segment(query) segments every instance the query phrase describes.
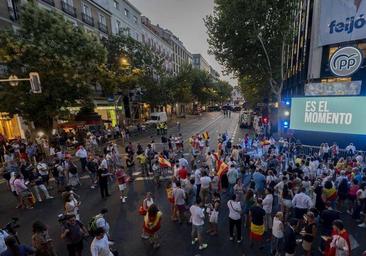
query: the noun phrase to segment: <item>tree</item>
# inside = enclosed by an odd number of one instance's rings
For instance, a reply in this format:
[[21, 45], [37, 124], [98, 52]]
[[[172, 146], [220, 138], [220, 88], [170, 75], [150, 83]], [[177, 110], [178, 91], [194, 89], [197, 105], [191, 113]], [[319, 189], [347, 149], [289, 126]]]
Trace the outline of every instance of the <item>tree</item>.
[[162, 60], [158, 57], [146, 46], [130, 37], [121, 33], [117, 35], [111, 35], [108, 40], [104, 40], [104, 44], [108, 52], [107, 65], [112, 78], [110, 83], [115, 83], [111, 87], [116, 89], [117, 92], [127, 92], [128, 89], [132, 89], [138, 86], [142, 87], [146, 86], [149, 87], [152, 80], [159, 78], [162, 72]]
[[218, 82], [214, 83], [214, 95], [212, 101], [216, 103], [223, 103], [229, 99], [230, 99], [233, 88], [228, 82], [219, 80]]
[[284, 60], [285, 46], [292, 38], [291, 23], [293, 19], [293, 11], [299, 0], [264, 0], [260, 1], [244, 0], [215, 0], [214, 14], [206, 17], [205, 22], [209, 36], [210, 53], [214, 54], [220, 63], [225, 66], [227, 72], [233, 73], [239, 77], [251, 77], [251, 86], [263, 87], [256, 92], [264, 92], [269, 88], [278, 101], [281, 96], [285, 74], [284, 71]]
[[42, 94], [32, 95], [30, 92], [29, 83], [21, 83], [16, 88], [5, 84], [0, 94], [0, 111], [7, 112], [11, 114], [18, 114], [29, 121], [33, 121], [36, 127], [50, 131], [55, 117], [65, 111], [67, 107], [82, 103], [89, 102], [92, 94], [91, 85], [98, 81], [98, 76], [106, 60], [106, 51], [96, 38], [88, 34], [80, 27], [75, 27], [63, 17], [55, 12], [38, 8], [35, 3], [28, 3], [23, 8], [20, 15], [20, 27], [16, 32], [0, 31], [0, 59], [7, 65], [9, 74], [15, 74], [19, 77], [27, 77], [29, 72], [39, 72], [42, 85]]

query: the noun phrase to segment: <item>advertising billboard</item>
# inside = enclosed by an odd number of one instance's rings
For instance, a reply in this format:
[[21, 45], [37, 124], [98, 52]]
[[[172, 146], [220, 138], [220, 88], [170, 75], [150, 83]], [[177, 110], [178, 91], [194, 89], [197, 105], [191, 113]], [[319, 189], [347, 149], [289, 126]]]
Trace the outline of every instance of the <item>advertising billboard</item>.
[[320, 0], [320, 5], [319, 37], [319, 46], [357, 40], [366, 38], [366, 0]]
[[291, 106], [290, 129], [308, 131], [314, 131], [338, 133], [362, 135], [366, 135], [366, 120], [365, 116], [366, 104], [366, 97], [356, 96], [354, 97], [316, 97], [294, 98], [292, 100]]

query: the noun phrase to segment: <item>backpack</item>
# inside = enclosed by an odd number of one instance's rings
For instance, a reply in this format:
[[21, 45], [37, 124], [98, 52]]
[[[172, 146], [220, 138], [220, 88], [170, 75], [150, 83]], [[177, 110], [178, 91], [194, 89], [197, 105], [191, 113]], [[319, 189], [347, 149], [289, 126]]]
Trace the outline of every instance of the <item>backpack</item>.
[[74, 164], [70, 164], [69, 168], [69, 172], [74, 175], [77, 174], [78, 171], [77, 170], [76, 166]]
[[95, 236], [96, 231], [98, 227], [97, 226], [97, 220], [103, 217], [99, 214], [95, 216], [90, 219], [88, 223], [87, 229], [88, 231], [91, 236]]

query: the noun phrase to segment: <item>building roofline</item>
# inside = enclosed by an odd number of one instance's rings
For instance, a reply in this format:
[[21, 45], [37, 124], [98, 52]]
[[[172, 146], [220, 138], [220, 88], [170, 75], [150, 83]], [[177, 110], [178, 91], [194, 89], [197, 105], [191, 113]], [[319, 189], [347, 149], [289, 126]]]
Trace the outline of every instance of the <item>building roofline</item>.
[[128, 0], [122, 0], [128, 4], [126, 5], [128, 5], [138, 13], [141, 15], [143, 13], [141, 11], [136, 8], [138, 7], [136, 7]]
[[99, 4], [93, 0], [88, 0], [86, 1], [92, 4], [98, 8], [101, 9], [111, 15], [112, 15], [112, 12], [107, 9]]

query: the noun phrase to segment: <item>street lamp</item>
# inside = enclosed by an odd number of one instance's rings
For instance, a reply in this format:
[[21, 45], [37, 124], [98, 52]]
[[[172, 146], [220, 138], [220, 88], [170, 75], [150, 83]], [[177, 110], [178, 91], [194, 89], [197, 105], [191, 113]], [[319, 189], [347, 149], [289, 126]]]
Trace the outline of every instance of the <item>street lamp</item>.
[[124, 57], [120, 57], [119, 60], [119, 64], [121, 68], [128, 68], [130, 65], [128, 58], [123, 56]]

